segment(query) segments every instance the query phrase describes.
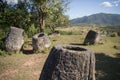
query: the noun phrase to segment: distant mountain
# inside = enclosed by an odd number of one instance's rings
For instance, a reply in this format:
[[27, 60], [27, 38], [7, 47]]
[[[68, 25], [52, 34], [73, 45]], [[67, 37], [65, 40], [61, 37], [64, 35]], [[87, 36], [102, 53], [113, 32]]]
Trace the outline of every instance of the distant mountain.
[[71, 20], [72, 25], [76, 25], [85, 24], [93, 24], [106, 25], [110, 25], [108, 26], [115, 25], [120, 25], [120, 14], [111, 14], [101, 13], [97, 13], [99, 14], [94, 14], [89, 16], [85, 16], [80, 18], [76, 18]]

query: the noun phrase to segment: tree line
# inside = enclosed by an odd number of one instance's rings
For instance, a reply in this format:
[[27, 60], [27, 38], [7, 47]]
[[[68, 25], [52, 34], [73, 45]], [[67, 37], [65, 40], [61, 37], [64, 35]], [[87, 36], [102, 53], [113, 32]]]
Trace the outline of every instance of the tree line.
[[63, 13], [68, 9], [68, 5], [70, 2], [70, 0], [17, 0], [19, 1], [15, 4], [10, 4], [10, 3], [8, 4], [7, 0], [0, 0], [0, 27], [1, 31], [6, 31], [8, 30], [10, 26], [14, 26], [19, 28], [23, 28], [28, 35], [33, 34], [35, 34], [37, 32], [44, 32], [45, 30], [45, 28], [49, 28], [53, 33], [55, 29], [57, 27], [67, 26], [70, 25], [69, 17]]

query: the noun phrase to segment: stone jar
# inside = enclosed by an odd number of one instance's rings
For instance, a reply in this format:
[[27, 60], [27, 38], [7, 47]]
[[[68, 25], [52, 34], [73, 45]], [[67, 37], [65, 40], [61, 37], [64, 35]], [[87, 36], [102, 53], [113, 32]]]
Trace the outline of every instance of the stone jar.
[[98, 32], [91, 30], [87, 33], [85, 40], [84, 39], [84, 44], [94, 44], [98, 42], [99, 42], [100, 36]]
[[5, 38], [5, 43], [4, 41], [6, 51], [20, 51], [24, 42], [24, 35], [23, 34], [24, 30], [19, 28], [13, 27], [11, 27], [8, 33]]
[[45, 63], [40, 76], [39, 80], [95, 80], [95, 57], [94, 53], [90, 50], [82, 47], [69, 45], [57, 45], [52, 48], [50, 53]]
[[35, 34], [32, 39], [32, 42], [33, 50], [42, 50], [46, 48], [50, 47], [51, 43], [47, 34], [43, 33], [37, 33], [39, 34]]

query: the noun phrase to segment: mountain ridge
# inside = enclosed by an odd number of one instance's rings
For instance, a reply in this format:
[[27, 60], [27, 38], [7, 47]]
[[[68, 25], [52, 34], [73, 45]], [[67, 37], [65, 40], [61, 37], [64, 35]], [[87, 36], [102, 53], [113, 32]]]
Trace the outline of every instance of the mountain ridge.
[[116, 14], [102, 13], [96, 13], [98, 14], [94, 14], [87, 16], [86, 16], [79, 18], [75, 18], [71, 20], [71, 24], [74, 25], [88, 24], [93, 24], [106, 25], [110, 26], [113, 25], [120, 25], [120, 14]]

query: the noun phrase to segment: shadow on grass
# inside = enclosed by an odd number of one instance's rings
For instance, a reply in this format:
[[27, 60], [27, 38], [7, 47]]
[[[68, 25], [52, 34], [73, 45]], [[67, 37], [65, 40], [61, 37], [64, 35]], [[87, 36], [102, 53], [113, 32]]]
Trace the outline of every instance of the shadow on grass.
[[111, 57], [107, 55], [106, 55], [103, 53], [96, 53], [96, 80], [120, 80], [120, 53], [116, 53], [116, 57]]
[[32, 50], [26, 50], [22, 49], [23, 54], [29, 55], [30, 54], [34, 54], [34, 51]]
[[22, 47], [21, 52], [22, 50], [23, 54], [29, 55], [30, 54], [34, 54], [33, 47], [32, 49], [32, 45], [29, 41], [27, 44], [24, 45], [27, 45], [27, 48]]
[[70, 45], [74, 45], [83, 46], [87, 46], [84, 44], [74, 43], [70, 43]]

